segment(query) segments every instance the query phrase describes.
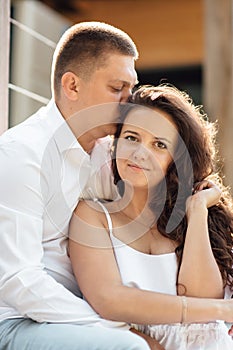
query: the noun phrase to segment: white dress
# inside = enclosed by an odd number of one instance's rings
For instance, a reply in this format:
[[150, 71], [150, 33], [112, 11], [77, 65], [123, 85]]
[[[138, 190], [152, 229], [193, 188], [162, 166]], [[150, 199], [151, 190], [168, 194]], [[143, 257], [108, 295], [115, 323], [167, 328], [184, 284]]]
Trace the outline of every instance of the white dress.
[[[160, 255], [151, 255], [140, 252], [132, 248], [116, 238], [113, 234], [112, 223], [110, 215], [102, 203], [98, 202], [105, 212], [109, 228], [109, 232], [118, 266], [124, 285], [135, 287], [146, 290], [169, 294], [176, 295], [176, 290], [177, 262], [175, 253], [164, 254]], [[167, 350], [233, 350], [233, 340], [228, 334], [228, 329], [223, 321], [214, 322], [202, 324], [186, 324], [152, 325], [131, 325], [135, 328], [154, 338]], [[230, 297], [226, 292], [226, 297]]]

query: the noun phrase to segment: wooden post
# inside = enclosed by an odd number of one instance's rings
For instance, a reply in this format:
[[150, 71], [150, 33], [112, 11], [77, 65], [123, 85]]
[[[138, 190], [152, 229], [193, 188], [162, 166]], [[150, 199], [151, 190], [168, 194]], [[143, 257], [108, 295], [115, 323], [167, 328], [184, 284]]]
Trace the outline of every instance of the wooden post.
[[1, 56], [0, 61], [0, 75], [1, 79], [0, 90], [0, 134], [8, 128], [8, 97], [9, 95], [8, 90], [9, 68], [9, 58], [10, 36], [10, 0], [0, 0], [0, 52]]
[[211, 120], [219, 120], [219, 135], [220, 155], [224, 162], [224, 166], [223, 171], [225, 175], [225, 184], [231, 186], [233, 194], [233, 0], [205, 0], [205, 48], [204, 71], [204, 106]]

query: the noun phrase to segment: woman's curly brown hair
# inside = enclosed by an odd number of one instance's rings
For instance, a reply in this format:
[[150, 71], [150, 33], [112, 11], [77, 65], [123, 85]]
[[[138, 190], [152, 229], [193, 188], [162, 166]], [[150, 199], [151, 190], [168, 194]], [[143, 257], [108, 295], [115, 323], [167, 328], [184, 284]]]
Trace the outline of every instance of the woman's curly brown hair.
[[[164, 180], [155, 190], [150, 203], [151, 208], [159, 214], [157, 218], [157, 227], [161, 234], [177, 242], [176, 253], [180, 267], [187, 228], [187, 221], [185, 213], [185, 206], [187, 198], [191, 193], [196, 183], [198, 183], [207, 178], [212, 180], [219, 186], [222, 191], [222, 195], [218, 204], [213, 206], [208, 209], [208, 224], [210, 240], [214, 256], [221, 272], [224, 284], [229, 286], [233, 291], [233, 202], [228, 188], [224, 186], [220, 173], [219, 162], [216, 147], [216, 124], [209, 121], [200, 107], [194, 105], [188, 94], [179, 90], [173, 86], [163, 84], [155, 87], [147, 85], [137, 89], [130, 98], [128, 103], [122, 107], [121, 114], [114, 140], [112, 166], [115, 185], [116, 183], [122, 196], [124, 189], [124, 184], [121, 180], [118, 172], [115, 159], [116, 155], [117, 140], [120, 135], [123, 123], [125, 118], [131, 110], [139, 106], [143, 106], [159, 110], [168, 114], [172, 119], [178, 130], [180, 139], [177, 145], [173, 161], [169, 167], [166, 176], [166, 187], [164, 187]], [[162, 212], [158, 209], [161, 204], [161, 197], [164, 197], [164, 189], [166, 193], [165, 204], [163, 201]]]

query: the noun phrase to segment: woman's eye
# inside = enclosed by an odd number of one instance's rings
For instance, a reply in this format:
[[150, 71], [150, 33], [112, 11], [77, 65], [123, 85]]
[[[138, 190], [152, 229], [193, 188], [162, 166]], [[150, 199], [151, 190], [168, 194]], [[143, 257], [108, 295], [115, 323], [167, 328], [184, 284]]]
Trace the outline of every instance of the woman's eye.
[[131, 135], [129, 135], [124, 138], [127, 140], [133, 142], [137, 142], [138, 141], [136, 137]]
[[162, 149], [167, 149], [166, 143], [165, 145], [164, 143], [160, 141], [156, 141], [155, 144], [156, 147]]

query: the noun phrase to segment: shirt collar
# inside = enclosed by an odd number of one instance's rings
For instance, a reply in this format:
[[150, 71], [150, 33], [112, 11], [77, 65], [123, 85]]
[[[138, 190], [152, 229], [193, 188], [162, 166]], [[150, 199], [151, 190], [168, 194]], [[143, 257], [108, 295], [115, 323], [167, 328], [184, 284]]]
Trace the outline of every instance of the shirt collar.
[[54, 100], [52, 99], [45, 108], [46, 112], [46, 121], [52, 135], [58, 147], [58, 148], [61, 153], [69, 149], [80, 149], [86, 154], [87, 154], [79, 143], [62, 115], [59, 110]]

